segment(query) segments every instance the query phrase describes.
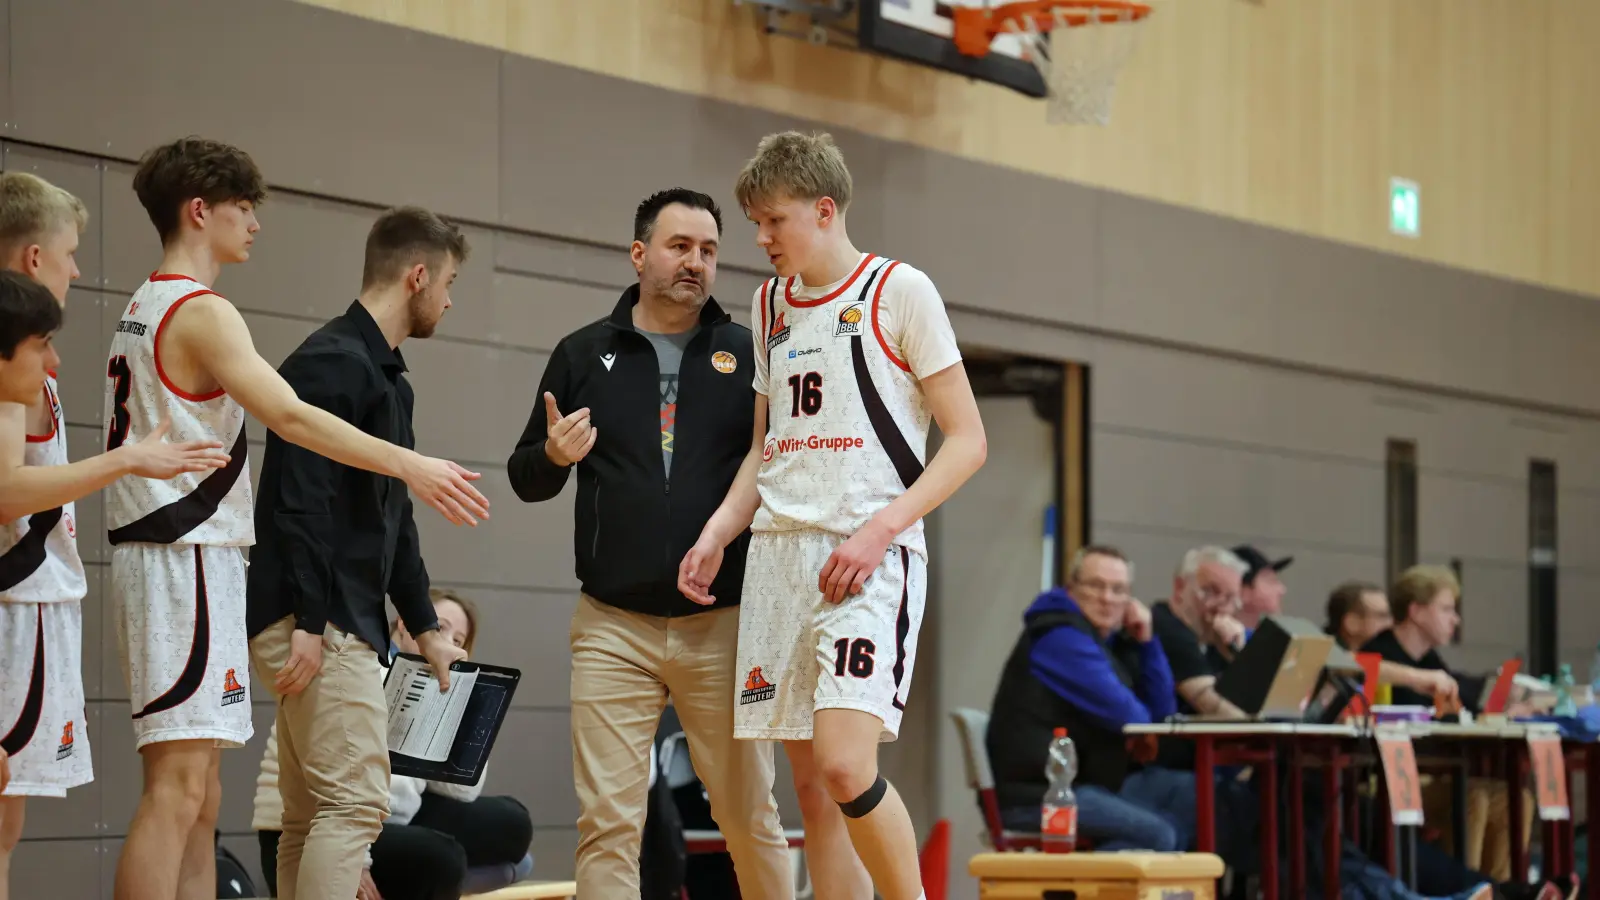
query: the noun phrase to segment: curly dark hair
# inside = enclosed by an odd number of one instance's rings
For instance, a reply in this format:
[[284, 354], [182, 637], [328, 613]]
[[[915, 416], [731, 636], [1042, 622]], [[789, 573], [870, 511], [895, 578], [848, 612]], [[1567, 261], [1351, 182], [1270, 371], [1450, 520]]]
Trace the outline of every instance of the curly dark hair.
[[150, 150], [143, 155], [133, 180], [133, 188], [165, 247], [178, 232], [182, 206], [197, 197], [210, 205], [243, 200], [257, 205], [267, 197], [267, 190], [262, 174], [253, 159], [243, 150], [218, 141], [188, 136]]

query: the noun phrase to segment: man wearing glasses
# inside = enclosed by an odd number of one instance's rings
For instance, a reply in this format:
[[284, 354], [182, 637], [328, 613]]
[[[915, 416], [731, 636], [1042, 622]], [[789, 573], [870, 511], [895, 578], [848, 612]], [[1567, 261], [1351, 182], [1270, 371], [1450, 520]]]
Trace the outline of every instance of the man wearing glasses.
[[[1209, 545], [1187, 551], [1176, 573], [1171, 601], [1155, 603], [1152, 610], [1153, 630], [1167, 657], [1176, 683], [1179, 713], [1226, 718], [1244, 718], [1243, 712], [1216, 692], [1215, 684], [1221, 661], [1231, 660], [1244, 643], [1247, 631], [1237, 617], [1240, 608], [1242, 579], [1249, 566], [1230, 550]], [[1186, 748], [1185, 759], [1167, 761], [1181, 768], [1192, 768], [1192, 746], [1185, 742], [1174, 742], [1174, 746]], [[1222, 659], [1208, 659], [1207, 649], [1214, 650]]]
[[1047, 750], [1055, 727], [1066, 727], [1077, 747], [1080, 767], [1074, 784], [1079, 806], [1079, 831], [1101, 851], [1139, 849], [1167, 852], [1186, 849], [1193, 829], [1193, 814], [1186, 820], [1166, 809], [1163, 800], [1175, 792], [1193, 795], [1193, 774], [1138, 767], [1122, 733], [1124, 726], [1162, 721], [1176, 710], [1172, 675], [1160, 643], [1154, 639], [1150, 611], [1131, 595], [1132, 566], [1121, 551], [1111, 546], [1088, 546], [1077, 552], [1069, 565], [1067, 586], [1042, 593], [1024, 614], [1024, 630], [1004, 668], [994, 700], [986, 740], [1005, 826], [1028, 831], [1039, 829]]

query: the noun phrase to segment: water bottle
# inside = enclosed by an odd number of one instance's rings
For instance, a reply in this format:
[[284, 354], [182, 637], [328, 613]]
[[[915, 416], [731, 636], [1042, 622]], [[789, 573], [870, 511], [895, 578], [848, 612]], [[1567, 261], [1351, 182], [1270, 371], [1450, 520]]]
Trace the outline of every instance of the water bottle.
[[1576, 687], [1571, 664], [1567, 663], [1562, 663], [1559, 668], [1559, 676], [1557, 688], [1557, 700], [1553, 710], [1554, 715], [1564, 717], [1574, 717], [1578, 714], [1573, 694]]
[[1076, 749], [1065, 727], [1057, 727], [1048, 752], [1046, 771], [1049, 787], [1043, 798], [1041, 826], [1041, 850], [1050, 853], [1070, 853], [1075, 848], [1077, 824], [1077, 801], [1072, 786], [1077, 770]]
[[1600, 703], [1600, 647], [1598, 645], [1589, 670], [1589, 683], [1592, 703]]

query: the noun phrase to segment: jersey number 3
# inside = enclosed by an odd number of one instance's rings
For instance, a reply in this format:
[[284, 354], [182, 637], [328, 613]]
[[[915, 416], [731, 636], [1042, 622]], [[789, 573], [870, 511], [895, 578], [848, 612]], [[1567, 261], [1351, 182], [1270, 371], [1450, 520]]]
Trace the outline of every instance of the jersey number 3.
[[822, 386], [823, 382], [821, 373], [813, 371], [800, 375], [791, 375], [788, 380], [792, 395], [792, 406], [791, 417], [798, 417], [803, 414], [807, 416], [814, 416], [821, 410], [823, 401]]
[[131, 372], [125, 356], [116, 356], [111, 358], [108, 367], [108, 377], [114, 381], [113, 390], [113, 405], [107, 441], [107, 451], [115, 450], [123, 444], [126, 439], [130, 425], [130, 418], [127, 405], [131, 390]]

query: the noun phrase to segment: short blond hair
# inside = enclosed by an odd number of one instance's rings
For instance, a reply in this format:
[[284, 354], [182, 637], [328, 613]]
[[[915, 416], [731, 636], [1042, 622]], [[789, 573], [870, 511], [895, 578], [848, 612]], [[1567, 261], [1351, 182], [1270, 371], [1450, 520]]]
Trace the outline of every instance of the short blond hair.
[[1401, 574], [1389, 593], [1391, 612], [1396, 623], [1405, 622], [1412, 606], [1425, 606], [1431, 603], [1440, 592], [1447, 591], [1459, 599], [1461, 588], [1459, 581], [1451, 569], [1439, 566], [1420, 565], [1411, 567]]
[[842, 213], [849, 206], [852, 193], [852, 180], [842, 154], [829, 133], [805, 134], [789, 131], [766, 136], [759, 144], [755, 156], [748, 161], [738, 176], [735, 187], [735, 197], [743, 209], [749, 210], [751, 206], [784, 198], [807, 201], [830, 197]]
[[72, 224], [80, 234], [87, 226], [89, 215], [85, 204], [73, 194], [37, 176], [24, 172], [0, 172], [0, 255], [8, 256], [21, 247], [38, 242], [63, 225]]

